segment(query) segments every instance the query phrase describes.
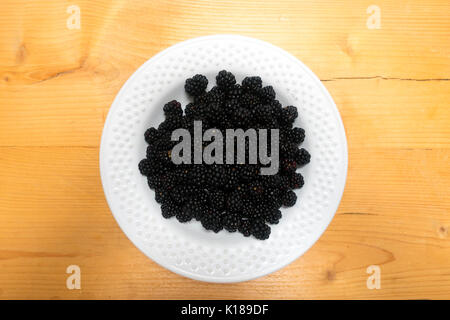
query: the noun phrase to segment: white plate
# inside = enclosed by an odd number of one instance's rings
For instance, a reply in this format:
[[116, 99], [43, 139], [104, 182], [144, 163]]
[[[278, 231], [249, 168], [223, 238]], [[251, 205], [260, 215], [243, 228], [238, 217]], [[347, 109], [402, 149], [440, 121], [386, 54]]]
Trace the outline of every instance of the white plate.
[[[290, 263], [307, 251], [323, 233], [335, 214], [344, 189], [347, 169], [347, 144], [343, 125], [337, 109], [330, 95], [320, 81], [302, 62], [283, 50], [263, 41], [235, 35], [215, 35], [188, 40], [168, 48], [147, 61], [129, 78], [115, 99], [109, 112], [103, 131], [100, 153], [100, 163], [101, 177], [105, 194], [112, 213], [126, 235], [143, 253], [167, 269], [190, 278], [212, 282], [235, 282], [248, 280], [268, 274]], [[162, 105], [175, 98], [185, 106], [188, 100], [183, 88], [185, 79], [197, 73], [207, 75], [211, 87], [215, 82], [215, 74], [223, 69], [233, 72], [239, 82], [247, 75], [260, 75], [265, 85], [273, 85], [281, 104], [298, 106], [300, 116], [296, 124], [306, 130], [306, 138], [303, 145], [312, 155], [311, 163], [300, 170], [305, 179], [305, 186], [297, 193], [299, 200], [294, 207], [282, 210], [283, 217], [278, 225], [274, 225], [269, 240], [261, 241], [252, 237], [246, 238], [240, 234], [222, 231], [217, 234], [204, 230], [198, 221], [182, 224], [175, 219], [164, 219], [144, 176], [138, 172], [138, 162], [145, 157], [146, 144], [142, 135], [148, 127], [157, 125], [163, 118]]]

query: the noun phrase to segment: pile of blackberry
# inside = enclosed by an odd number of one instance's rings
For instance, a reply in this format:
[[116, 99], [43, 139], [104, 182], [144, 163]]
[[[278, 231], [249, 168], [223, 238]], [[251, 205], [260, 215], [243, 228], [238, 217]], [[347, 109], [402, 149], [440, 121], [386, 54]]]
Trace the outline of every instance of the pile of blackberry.
[[[244, 78], [241, 84], [237, 84], [233, 74], [224, 70], [219, 72], [216, 78], [216, 85], [207, 92], [208, 79], [202, 75], [196, 75], [186, 80], [184, 89], [193, 99], [183, 110], [181, 104], [174, 100], [164, 105], [165, 120], [159, 124], [158, 128], [151, 127], [143, 134], [148, 144], [146, 158], [139, 162], [139, 171], [148, 178], [148, 186], [155, 191], [155, 200], [161, 204], [162, 217], [169, 218], [175, 217], [179, 222], [187, 222], [193, 219], [200, 221], [204, 228], [217, 233], [223, 229], [232, 232], [238, 231], [247, 237], [251, 235], [260, 240], [268, 239], [271, 232], [270, 224], [277, 224], [282, 216], [280, 208], [293, 206], [298, 201], [293, 189], [300, 189], [304, 183], [302, 175], [296, 172], [297, 168], [310, 162], [310, 153], [299, 146], [305, 139], [305, 131], [301, 128], [292, 126], [298, 115], [297, 107], [291, 106], [283, 107], [277, 99], [274, 89], [270, 86], [263, 86], [261, 78], [256, 76]], [[223, 164], [183, 164], [175, 165], [171, 160], [171, 150], [179, 141], [171, 141], [172, 131], [179, 128], [188, 129], [193, 138], [193, 123], [202, 120], [203, 132], [210, 128], [221, 130], [224, 138], [226, 129], [279, 129], [279, 169], [276, 175], [259, 175], [262, 164], [248, 164], [248, 153], [245, 164]], [[203, 142], [203, 147], [207, 146], [210, 142]], [[270, 140], [267, 149], [270, 151]]]

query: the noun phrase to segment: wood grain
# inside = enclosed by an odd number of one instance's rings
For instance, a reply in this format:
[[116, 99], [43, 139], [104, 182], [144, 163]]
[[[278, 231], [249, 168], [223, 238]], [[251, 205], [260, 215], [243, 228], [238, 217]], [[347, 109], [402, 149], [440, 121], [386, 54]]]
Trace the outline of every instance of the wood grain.
[[[448, 1], [376, 1], [381, 10], [381, 29], [370, 30], [366, 26], [368, 2], [302, 1], [75, 1], [7, 1], [0, 2], [0, 299], [24, 298], [29, 299], [129, 298], [138, 299], [243, 299], [276, 298], [304, 299], [327, 298], [362, 299], [439, 299], [450, 298], [450, 168], [450, 26]], [[345, 193], [336, 216], [323, 236], [306, 254], [284, 269], [257, 280], [235, 284], [209, 284], [187, 279], [165, 270], [144, 256], [124, 235], [109, 212], [101, 186], [98, 165], [98, 149], [102, 127], [110, 105], [123, 83], [143, 62], [166, 47], [188, 38], [215, 33], [236, 33], [260, 38], [286, 49], [304, 62], [321, 78], [335, 100], [344, 121], [349, 145], [349, 171]], [[82, 272], [82, 290], [67, 290], [65, 269], [70, 264], [80, 265]], [[382, 274], [381, 290], [367, 290], [368, 265], [380, 265]], [[67, 7], [74, 4], [81, 8], [81, 29], [70, 30], [66, 27]]]

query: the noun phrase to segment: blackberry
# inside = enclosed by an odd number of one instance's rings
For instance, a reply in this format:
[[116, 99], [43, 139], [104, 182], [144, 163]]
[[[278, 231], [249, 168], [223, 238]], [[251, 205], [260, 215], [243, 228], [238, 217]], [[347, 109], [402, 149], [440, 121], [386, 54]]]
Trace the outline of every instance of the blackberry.
[[210, 230], [216, 233], [222, 230], [223, 228], [222, 219], [221, 221], [221, 216], [217, 214], [214, 213], [216, 212], [209, 211], [202, 217], [201, 222], [202, 226], [207, 230]]
[[252, 228], [251, 221], [249, 220], [242, 220], [239, 225], [238, 230], [238, 231], [246, 237], [249, 237], [251, 234], [251, 226]]
[[225, 202], [225, 193], [219, 190], [214, 190], [216, 191], [212, 191], [209, 195], [209, 202], [211, 206], [212, 207], [218, 210], [220, 210], [224, 208]]
[[180, 208], [174, 204], [172, 203], [165, 203], [161, 205], [161, 208], [162, 216], [167, 219], [177, 215], [180, 211]]
[[252, 76], [254, 77], [247, 77], [243, 79], [242, 83], [242, 87], [245, 91], [250, 92], [257, 92], [258, 90], [262, 88], [262, 82], [261, 78], [257, 76]]
[[281, 114], [280, 119], [281, 123], [282, 123], [289, 126], [293, 124], [295, 120], [298, 116], [298, 112], [296, 107], [292, 106], [287, 106], [281, 110]]
[[270, 102], [274, 100], [276, 95], [274, 90], [272, 86], [267, 86], [258, 91], [262, 101], [266, 102]]
[[266, 212], [265, 217], [266, 222], [270, 223], [271, 224], [278, 224], [282, 216], [281, 211], [278, 209], [273, 209]]
[[304, 180], [302, 175], [300, 173], [296, 173], [290, 177], [289, 182], [289, 187], [292, 189], [297, 189], [302, 188], [304, 184]]
[[252, 235], [256, 238], [260, 240], [265, 240], [269, 238], [271, 232], [271, 228], [265, 224], [264, 220], [258, 219], [260, 220], [255, 220], [252, 225], [250, 231]]
[[228, 99], [231, 100], [235, 99], [236, 100], [240, 99], [241, 96], [243, 92], [242, 88], [238, 83], [231, 88], [230, 89], [227, 95]]
[[294, 173], [297, 168], [297, 162], [291, 159], [283, 159], [281, 162], [281, 168], [282, 172], [289, 174], [290, 173]]
[[172, 100], [164, 105], [163, 110], [166, 117], [181, 117], [183, 113], [181, 106], [181, 105], [178, 101], [174, 100]]
[[235, 192], [233, 192], [228, 199], [227, 204], [227, 206], [230, 212], [237, 212], [242, 209], [243, 205], [243, 203], [241, 197]]
[[206, 90], [208, 83], [208, 81], [206, 77], [202, 75], [198, 74], [193, 77], [186, 80], [185, 85], [185, 91], [189, 94], [195, 97], [200, 95], [201, 94]]
[[296, 155], [295, 159], [296, 161], [299, 166], [302, 166], [309, 163], [311, 158], [311, 156], [308, 151], [303, 148], [301, 148]]
[[222, 222], [224, 229], [230, 232], [234, 232], [238, 230], [239, 226], [240, 219], [240, 215], [236, 213], [226, 213], [222, 218]]
[[260, 99], [255, 95], [251, 93], [244, 93], [241, 98], [241, 104], [245, 107], [250, 109], [254, 107], [260, 103]]
[[216, 77], [216, 80], [217, 86], [227, 90], [232, 88], [236, 82], [235, 76], [232, 73], [225, 70], [221, 70]]
[[283, 200], [283, 205], [287, 207], [291, 207], [296, 204], [297, 198], [296, 194], [292, 191], [290, 190], [284, 195]]
[[[280, 207], [294, 206], [298, 196], [291, 190], [301, 188], [304, 183], [303, 175], [296, 173], [296, 168], [310, 162], [310, 154], [304, 149], [298, 149], [305, 138], [305, 131], [293, 125], [298, 116], [297, 108], [293, 106], [283, 107], [276, 97], [274, 89], [270, 86], [264, 86], [260, 77], [246, 77], [239, 85], [232, 73], [223, 70], [216, 76], [216, 85], [207, 92], [208, 80], [202, 75], [198, 74], [186, 80], [185, 89], [193, 101], [187, 104], [183, 112], [181, 104], [175, 100], [170, 101], [162, 107], [165, 118], [158, 126], [147, 129], [144, 134], [144, 138], [148, 145], [145, 159], [139, 161], [138, 170], [146, 177], [148, 185], [155, 193], [155, 200], [161, 204], [161, 213], [165, 219], [174, 217], [181, 222], [187, 222], [193, 219], [200, 221], [203, 227], [216, 233], [224, 229], [230, 232], [239, 231], [245, 237], [252, 236], [263, 241], [270, 236], [271, 228], [266, 224], [277, 224], [282, 216]], [[258, 132], [262, 129], [280, 129], [279, 154], [279, 170], [275, 175], [264, 176], [260, 174], [261, 168], [268, 166], [259, 161], [255, 164], [248, 164], [251, 149], [249, 141], [245, 142], [245, 164], [239, 164], [237, 154], [235, 149], [234, 164], [173, 164], [172, 159], [172, 148], [180, 141], [171, 141], [172, 130], [183, 128], [189, 131], [192, 137], [194, 133], [194, 123], [202, 120], [202, 135], [209, 129], [219, 130], [225, 138], [226, 129], [246, 129], [253, 128]], [[194, 145], [200, 142], [204, 149], [211, 143], [200, 139], [191, 142], [190, 157], [194, 154]], [[222, 140], [226, 149], [226, 139]], [[271, 143], [269, 134], [268, 145]]]
[[139, 162], [139, 170], [142, 175], [144, 175], [148, 176], [150, 174], [152, 167], [151, 169], [151, 164], [149, 160], [148, 159], [144, 159]]
[[297, 127], [296, 127], [289, 131], [289, 141], [295, 144], [300, 144], [304, 141], [305, 137], [305, 130], [301, 128]]
[[188, 222], [192, 220], [193, 216], [192, 216], [188, 214], [183, 210], [176, 214], [176, 218], [179, 222], [183, 223]]
[[151, 144], [160, 138], [161, 136], [160, 132], [155, 128], [151, 127], [152, 128], [147, 129], [144, 134], [145, 141], [149, 144]]

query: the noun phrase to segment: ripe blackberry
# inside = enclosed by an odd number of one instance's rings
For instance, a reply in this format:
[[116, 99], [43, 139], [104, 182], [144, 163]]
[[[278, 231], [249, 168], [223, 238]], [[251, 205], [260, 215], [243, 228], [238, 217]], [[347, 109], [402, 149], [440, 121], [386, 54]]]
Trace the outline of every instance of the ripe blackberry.
[[237, 212], [241, 210], [243, 206], [243, 203], [241, 198], [237, 192], [233, 192], [230, 196], [227, 201], [227, 207], [230, 212]]
[[165, 203], [161, 205], [161, 208], [162, 216], [167, 219], [177, 215], [180, 211], [180, 208], [174, 204], [172, 203]]
[[178, 101], [174, 100], [172, 100], [164, 105], [163, 110], [166, 117], [181, 117], [183, 113], [181, 106], [181, 105]]
[[238, 231], [246, 237], [249, 237], [251, 234], [251, 229], [252, 225], [250, 220], [246, 219], [248, 220], [242, 220], [239, 225], [238, 230]]
[[193, 216], [187, 213], [183, 210], [176, 214], [176, 218], [179, 222], [183, 223], [188, 222], [192, 220]]
[[242, 86], [245, 91], [250, 92], [256, 92], [260, 89], [262, 88], [262, 82], [261, 78], [257, 76], [252, 76], [254, 77], [245, 77], [242, 82]]
[[208, 81], [206, 77], [202, 75], [198, 74], [193, 77], [186, 80], [185, 85], [185, 91], [189, 94], [195, 97], [200, 95], [201, 94], [205, 91], [208, 84]]
[[273, 209], [266, 212], [265, 219], [268, 223], [273, 224], [278, 224], [282, 216], [281, 211], [278, 209]]
[[259, 94], [261, 98], [261, 100], [267, 103], [273, 101], [275, 98], [275, 92], [272, 86], [267, 86], [259, 90]]
[[286, 192], [283, 198], [283, 205], [287, 207], [291, 207], [294, 205], [295, 205], [297, 198], [296, 194], [292, 191], [291, 190], [287, 192]]
[[259, 219], [254, 221], [251, 227], [250, 231], [252, 235], [256, 238], [260, 240], [265, 240], [269, 238], [271, 232], [271, 228], [265, 224], [264, 220]]
[[260, 103], [260, 101], [259, 97], [251, 93], [244, 93], [241, 98], [241, 104], [245, 107], [251, 109]]
[[304, 180], [302, 175], [300, 173], [296, 173], [290, 177], [289, 180], [289, 187], [292, 189], [297, 189], [302, 188], [304, 184]]
[[213, 211], [210, 211], [203, 215], [203, 216], [201, 220], [202, 225], [205, 229], [210, 230], [216, 233], [222, 230], [223, 226], [220, 215]]
[[240, 98], [243, 93], [243, 91], [241, 85], [237, 84], [234, 85], [234, 86], [229, 89], [227, 96], [228, 100], [232, 100], [234, 99], [236, 100], [240, 99]]
[[311, 156], [308, 151], [303, 148], [301, 148], [296, 155], [295, 159], [296, 161], [299, 166], [302, 166], [309, 163], [311, 158]]
[[140, 161], [138, 166], [141, 174], [144, 175], [148, 176], [150, 174], [152, 167], [151, 169], [151, 164], [149, 160], [148, 159], [144, 159]]
[[284, 108], [283, 108], [281, 112], [280, 120], [282, 124], [287, 125], [289, 126], [293, 124], [295, 120], [298, 116], [298, 112], [296, 107], [292, 106], [288, 106]]
[[160, 132], [156, 129], [157, 128], [152, 127], [148, 129], [147, 129], [144, 134], [145, 141], [149, 144], [151, 144], [160, 138], [161, 136]]
[[282, 172], [289, 174], [295, 172], [295, 171], [297, 168], [297, 162], [291, 159], [283, 159], [281, 162], [281, 168]]
[[215, 190], [209, 193], [209, 203], [213, 209], [221, 210], [224, 208], [225, 202], [225, 193], [219, 190]]
[[232, 73], [225, 70], [221, 70], [216, 77], [216, 82], [218, 87], [220, 87], [226, 90], [230, 89], [235, 85], [236, 81], [235, 77]]
[[234, 232], [238, 230], [240, 221], [240, 215], [236, 213], [228, 212], [222, 218], [222, 222], [224, 229], [230, 232]]
[[305, 130], [302, 128], [296, 127], [289, 131], [289, 141], [295, 144], [300, 144], [304, 141], [305, 137]]

